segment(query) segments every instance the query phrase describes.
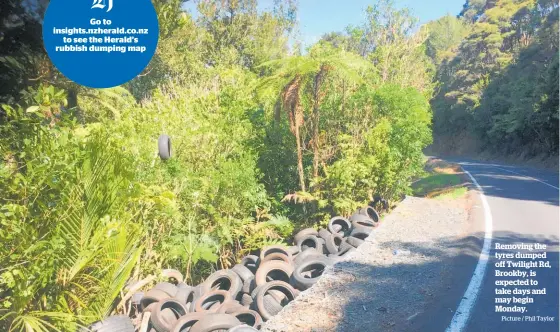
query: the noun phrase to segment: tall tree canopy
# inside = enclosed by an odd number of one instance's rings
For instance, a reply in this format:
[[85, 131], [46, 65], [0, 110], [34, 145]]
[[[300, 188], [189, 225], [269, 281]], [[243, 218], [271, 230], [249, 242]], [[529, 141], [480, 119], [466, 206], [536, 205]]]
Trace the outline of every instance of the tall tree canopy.
[[[440, 88], [432, 103], [435, 115], [434, 126], [437, 141], [445, 151], [460, 151], [467, 148], [471, 152], [486, 150], [508, 154], [516, 153], [554, 155], [558, 154], [558, 107], [557, 103], [558, 89], [557, 80], [558, 58], [558, 3], [547, 0], [499, 0], [486, 3], [483, 13], [477, 17], [457, 50], [451, 47], [446, 51], [449, 55], [439, 64], [437, 77]], [[481, 6], [481, 2], [469, 2], [465, 6]]]

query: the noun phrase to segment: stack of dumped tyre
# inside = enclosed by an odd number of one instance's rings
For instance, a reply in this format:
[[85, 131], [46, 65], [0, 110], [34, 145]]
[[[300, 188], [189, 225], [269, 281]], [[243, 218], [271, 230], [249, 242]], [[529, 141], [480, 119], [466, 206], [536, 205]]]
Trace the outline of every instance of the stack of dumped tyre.
[[[196, 286], [190, 286], [183, 282], [183, 276], [177, 271], [168, 269], [165, 275], [170, 276], [170, 282], [159, 283], [145, 293], [137, 293], [131, 301], [146, 322], [147, 312], [149, 317], [147, 332], [200, 332], [223, 331], [241, 332], [258, 330], [264, 322], [280, 312], [282, 308], [297, 297], [300, 291], [304, 291], [316, 283], [326, 267], [332, 265], [353, 251], [362, 244], [379, 222], [379, 214], [369, 205], [358, 211], [348, 219], [341, 217], [335, 217], [330, 220], [326, 229], [317, 230], [310, 228], [299, 231], [294, 238], [295, 245], [291, 246], [276, 245], [263, 248], [258, 255], [247, 255], [239, 263], [231, 268], [214, 272], [202, 283]], [[91, 331], [133, 332], [134, 328], [130, 318], [123, 316], [114, 316], [90, 326]]]

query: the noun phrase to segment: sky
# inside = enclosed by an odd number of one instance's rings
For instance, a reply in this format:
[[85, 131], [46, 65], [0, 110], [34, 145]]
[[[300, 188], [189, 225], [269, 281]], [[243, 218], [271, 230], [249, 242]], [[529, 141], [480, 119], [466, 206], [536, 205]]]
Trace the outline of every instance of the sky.
[[[301, 37], [304, 45], [308, 46], [319, 40], [323, 34], [330, 32], [342, 31], [349, 25], [359, 25], [365, 21], [365, 9], [375, 1], [373, 0], [299, 0], [298, 13], [298, 20]], [[447, 14], [457, 15], [462, 9], [465, 0], [395, 0], [397, 7], [401, 8], [408, 7], [412, 12], [416, 16], [420, 19], [421, 24], [431, 21]], [[259, 10], [271, 9], [273, 0], [259, 0]], [[192, 5], [186, 5], [190, 12], [194, 12]]]

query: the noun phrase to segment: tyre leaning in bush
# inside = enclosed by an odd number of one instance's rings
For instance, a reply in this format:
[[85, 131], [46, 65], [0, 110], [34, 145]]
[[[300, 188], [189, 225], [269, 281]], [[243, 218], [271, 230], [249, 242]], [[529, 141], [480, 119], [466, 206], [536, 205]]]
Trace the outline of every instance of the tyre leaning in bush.
[[167, 160], [171, 158], [171, 140], [169, 136], [164, 134], [163, 134], [159, 136], [158, 141], [158, 151], [159, 155], [162, 160]]

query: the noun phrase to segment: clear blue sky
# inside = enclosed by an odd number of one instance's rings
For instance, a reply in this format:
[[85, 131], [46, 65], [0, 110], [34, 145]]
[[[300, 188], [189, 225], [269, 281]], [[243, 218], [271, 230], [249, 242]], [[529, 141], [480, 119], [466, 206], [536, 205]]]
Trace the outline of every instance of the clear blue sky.
[[[365, 10], [367, 6], [373, 4], [375, 0], [299, 0], [298, 22], [301, 35], [304, 45], [308, 46], [319, 40], [322, 35], [329, 32], [338, 31], [343, 31], [346, 26], [351, 25], [358, 25], [365, 21]], [[456, 16], [461, 10], [465, 0], [395, 0], [397, 7], [409, 7], [415, 16], [419, 18], [421, 23], [425, 23], [431, 20], [436, 19], [449, 13]], [[260, 10], [272, 8], [273, 0], [258, 0]], [[192, 13], [194, 12], [192, 4], [185, 7]]]

